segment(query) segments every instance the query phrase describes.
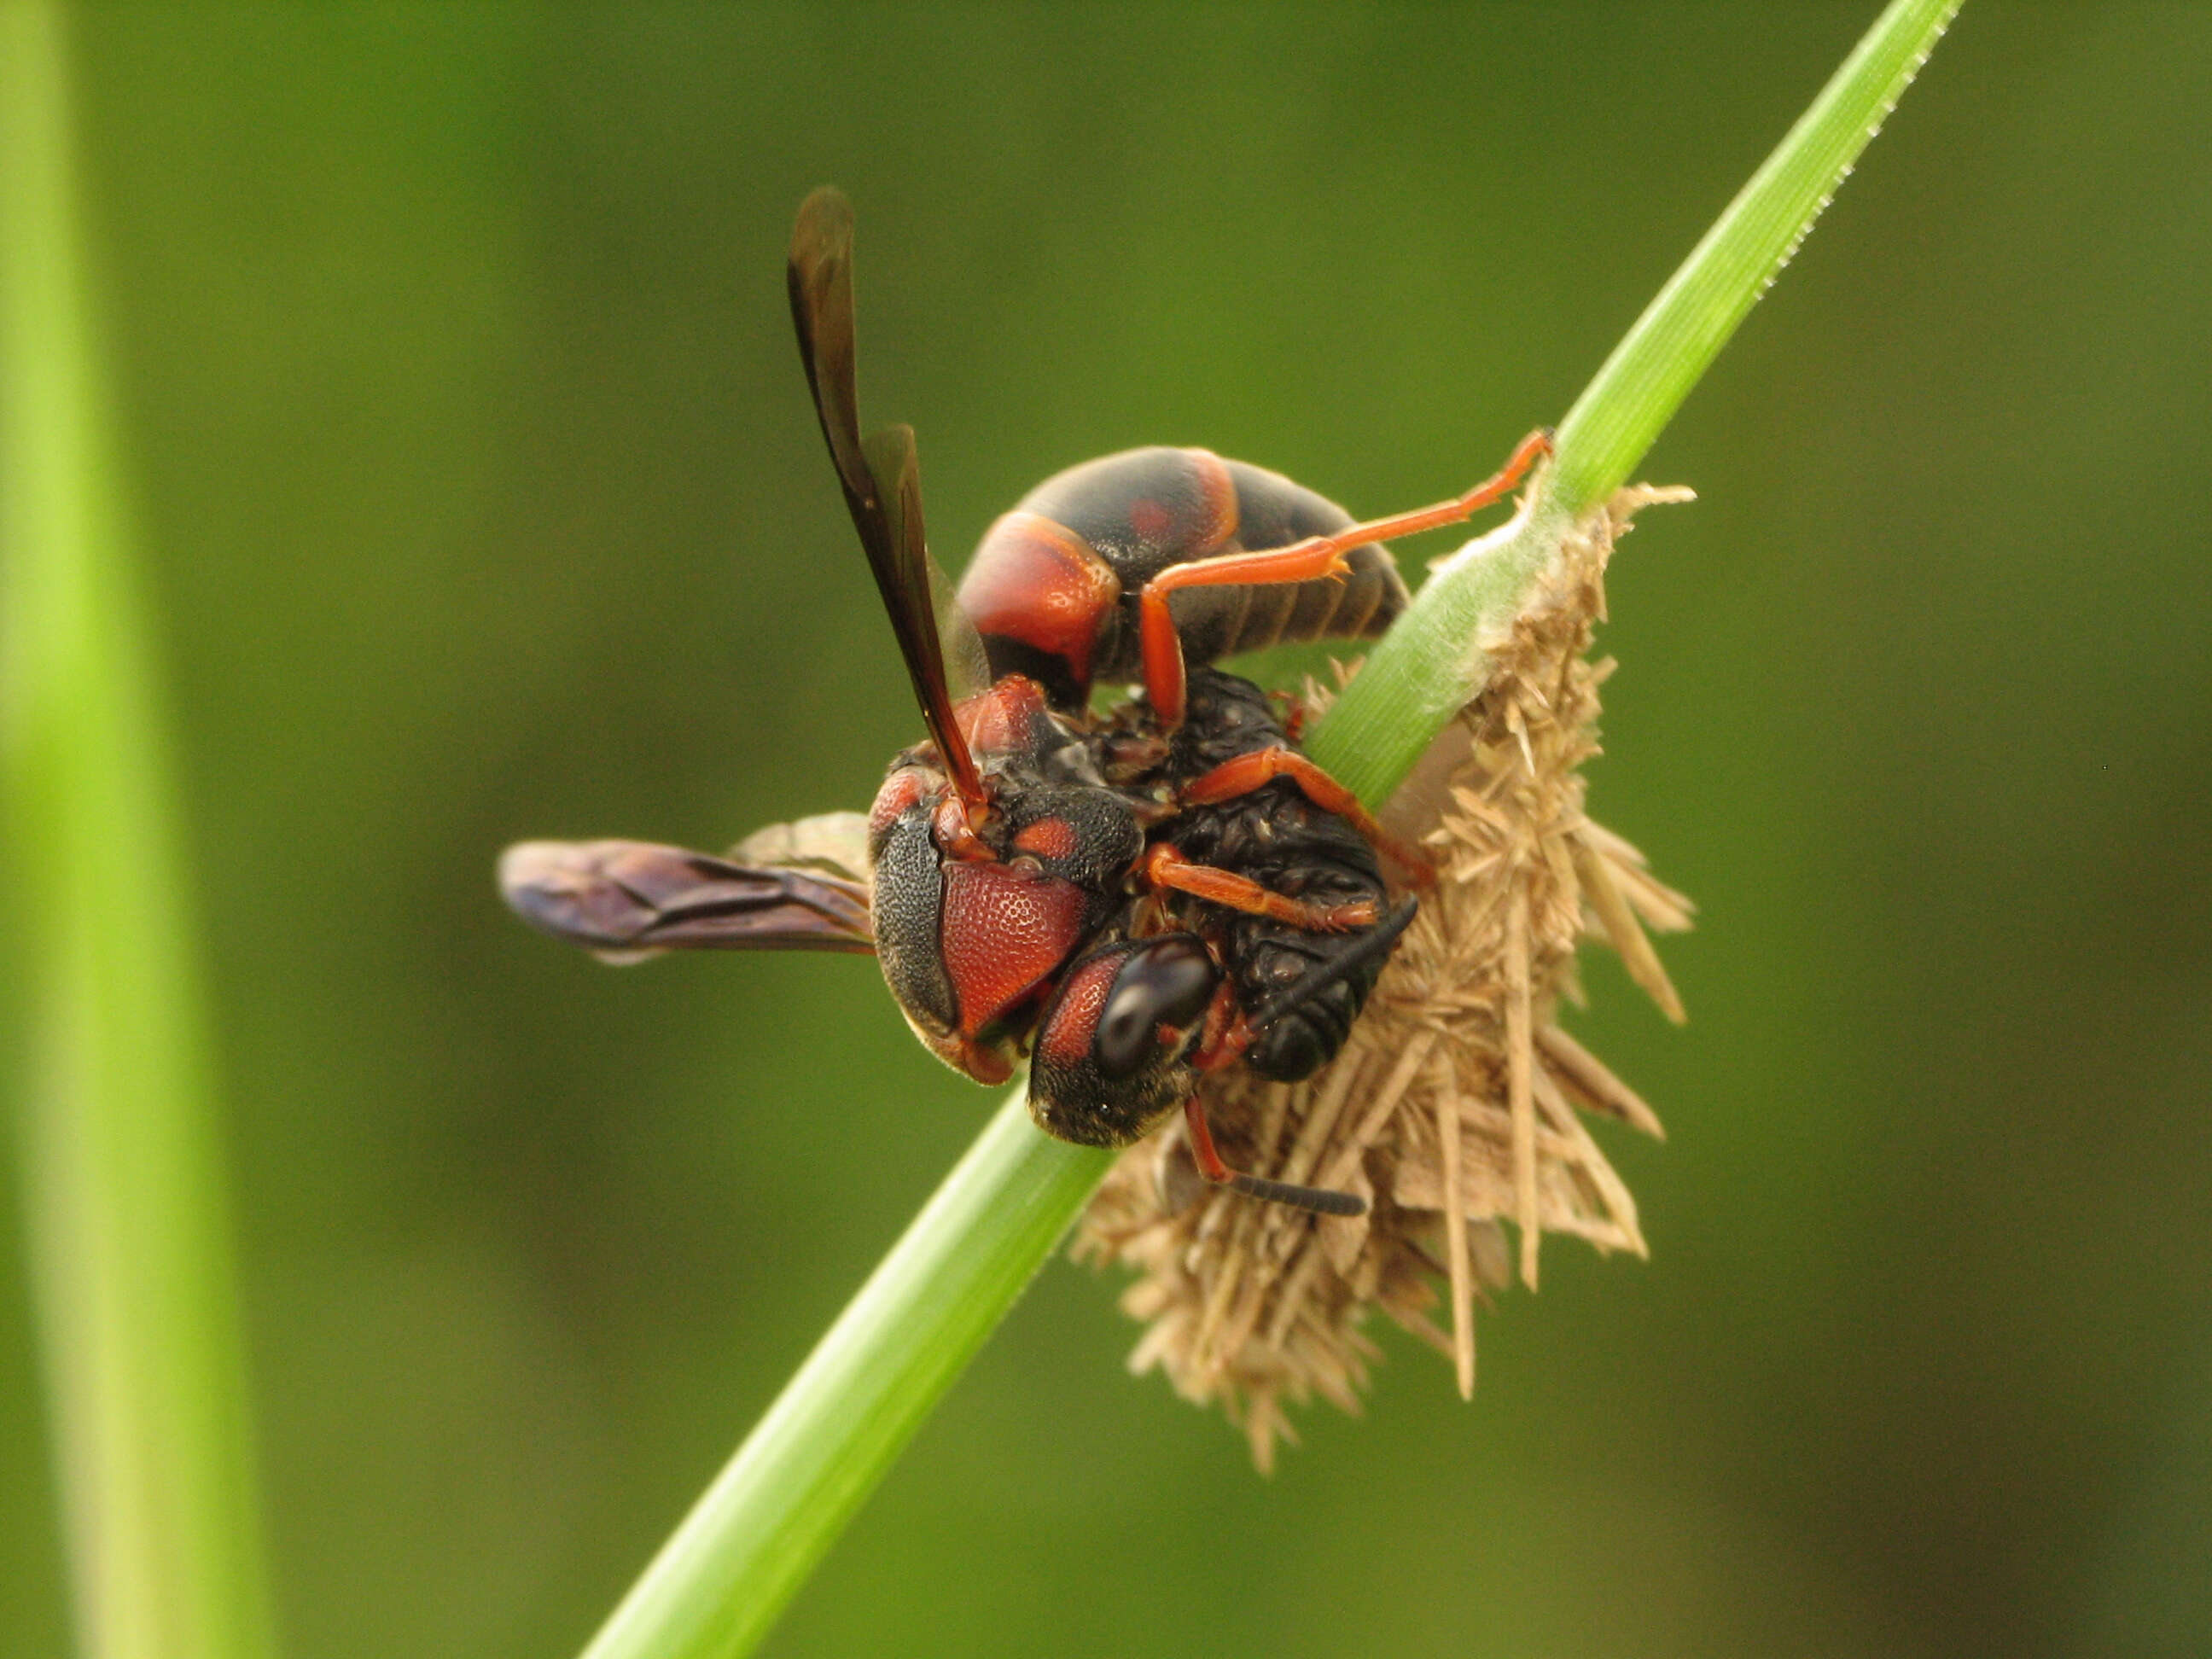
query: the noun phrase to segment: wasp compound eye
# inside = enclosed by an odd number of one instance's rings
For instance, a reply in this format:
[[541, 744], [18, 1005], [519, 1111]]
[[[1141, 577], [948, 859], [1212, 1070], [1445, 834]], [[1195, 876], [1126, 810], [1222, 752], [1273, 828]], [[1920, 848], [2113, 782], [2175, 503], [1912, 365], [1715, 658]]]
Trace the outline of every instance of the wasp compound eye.
[[1103, 1004], [1093, 1040], [1093, 1059], [1099, 1071], [1112, 1079], [1132, 1077], [1158, 1051], [1157, 1032], [1163, 1024], [1182, 1030], [1200, 1018], [1218, 983], [1219, 973], [1202, 945], [1189, 938], [1166, 938], [1137, 947], [1119, 971]]

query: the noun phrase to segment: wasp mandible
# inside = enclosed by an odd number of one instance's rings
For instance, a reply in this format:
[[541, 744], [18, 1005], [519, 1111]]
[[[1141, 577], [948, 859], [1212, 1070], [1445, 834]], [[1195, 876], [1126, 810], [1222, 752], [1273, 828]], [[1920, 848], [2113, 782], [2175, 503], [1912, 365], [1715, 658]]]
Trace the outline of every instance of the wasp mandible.
[[[1395, 845], [1355, 798], [1297, 748], [1295, 726], [1256, 685], [1208, 665], [1278, 642], [1376, 637], [1408, 601], [1383, 541], [1465, 519], [1508, 494], [1550, 443], [1533, 432], [1492, 478], [1439, 505], [1366, 523], [1281, 475], [1198, 448], [1146, 447], [1095, 459], [1048, 478], [986, 532], [956, 593], [927, 552], [914, 433], [898, 424], [862, 437], [856, 393], [850, 204], [827, 187], [801, 204], [788, 256], [788, 283], [800, 355], [823, 434], [912, 683], [928, 738], [895, 757], [871, 810], [764, 830], [726, 858], [634, 842], [521, 842], [501, 858], [501, 885], [515, 910], [542, 930], [619, 959], [687, 948], [810, 948], [874, 953], [902, 1013], [926, 1048], [978, 1082], [1003, 1083], [1027, 1057], [1030, 1114], [1045, 1132], [1079, 1145], [1127, 1146], [1182, 1110], [1200, 1175], [1249, 1195], [1324, 1213], [1358, 1214], [1362, 1200], [1231, 1170], [1215, 1149], [1198, 1091], [1201, 1074], [1235, 1063], [1282, 1082], [1305, 1079], [1340, 1049], [1417, 904], [1390, 902], [1379, 853], [1419, 885], [1428, 871], [1417, 850]], [[1093, 713], [1093, 686], [1135, 675], [1140, 683], [1122, 702]]]

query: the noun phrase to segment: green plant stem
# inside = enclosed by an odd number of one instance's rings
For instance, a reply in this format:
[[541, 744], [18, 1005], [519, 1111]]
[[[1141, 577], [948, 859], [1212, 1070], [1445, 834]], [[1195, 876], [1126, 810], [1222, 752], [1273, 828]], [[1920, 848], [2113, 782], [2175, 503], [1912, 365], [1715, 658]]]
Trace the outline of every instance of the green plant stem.
[[15, 0], [0, 9], [0, 823], [7, 836], [10, 982], [23, 1042], [6, 1045], [21, 1100], [19, 1142], [44, 1364], [81, 1650], [106, 1659], [250, 1659], [270, 1649], [246, 1431], [243, 1370], [200, 1000], [184, 906], [168, 772], [139, 599], [123, 530], [76, 227], [64, 53], [56, 7]]
[[1794, 252], [1957, 11], [1962, 0], [1893, 0], [1807, 110], [1689, 255], [1607, 359], [1558, 428], [1555, 458], [1516, 520], [1470, 543], [1438, 568], [1307, 741], [1312, 756], [1364, 799], [1388, 799], [1444, 724], [1480, 688], [1488, 670], [1481, 643], [1510, 619], [1553, 554], [1565, 526], [1622, 485], [1724, 343]]
[[[1019, 1098], [1010, 1101], [854, 1301], [593, 1642], [586, 1659], [725, 1659], [748, 1651], [913, 1431], [1066, 1231], [1108, 1166], [1103, 1155], [1048, 1141], [1030, 1127]], [[1463, 550], [1437, 573], [1313, 735], [1315, 754], [1372, 807], [1385, 800], [1445, 721], [1479, 687], [1484, 670], [1480, 639], [1516, 609], [1574, 515], [1620, 485], [1794, 246], [1956, 9], [1959, 0], [1896, 0], [1614, 352], [1561, 426], [1555, 462], [1523, 516]]]
[[1037, 1271], [1110, 1167], [1111, 1154], [1051, 1140], [1035, 1129], [1019, 1090], [1002, 1106], [589, 1645], [587, 1659], [743, 1653], [763, 1632], [910, 1436]]

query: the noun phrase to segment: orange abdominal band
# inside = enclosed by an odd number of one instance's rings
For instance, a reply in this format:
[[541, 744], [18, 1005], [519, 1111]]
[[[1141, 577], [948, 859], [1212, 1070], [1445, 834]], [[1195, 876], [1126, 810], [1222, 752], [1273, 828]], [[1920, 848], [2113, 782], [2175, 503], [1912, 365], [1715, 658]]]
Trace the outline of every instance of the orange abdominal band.
[[1101, 625], [1121, 593], [1120, 580], [1085, 541], [1064, 526], [1037, 514], [1018, 511], [1004, 514], [988, 532], [963, 582], [961, 601], [981, 634], [1018, 641], [1065, 662], [1078, 685], [1089, 686], [1093, 647]]

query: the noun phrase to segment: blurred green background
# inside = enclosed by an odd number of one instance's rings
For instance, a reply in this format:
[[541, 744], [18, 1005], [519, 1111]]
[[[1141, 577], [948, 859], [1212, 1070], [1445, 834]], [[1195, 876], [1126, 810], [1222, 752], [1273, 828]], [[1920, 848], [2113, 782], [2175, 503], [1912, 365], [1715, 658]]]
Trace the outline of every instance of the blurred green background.
[[[920, 428], [932, 522], [945, 562], [1039, 477], [1133, 442], [1197, 442], [1282, 469], [1366, 513], [1455, 491], [1569, 398], [1859, 33], [1872, 4], [1517, 7], [92, 10], [76, 31], [83, 150], [125, 458], [172, 693], [214, 990], [282, 1625], [296, 1655], [559, 1655], [581, 1644], [992, 1105], [915, 1046], [865, 962], [682, 958], [617, 975], [526, 932], [497, 906], [490, 862], [514, 837], [620, 834], [717, 846], [763, 821], [860, 803], [917, 724], [802, 394], [780, 264], [794, 204], [828, 180], [858, 203], [866, 404]], [[1612, 700], [1593, 807], [1701, 902], [1701, 927], [1667, 952], [1693, 1018], [1676, 1033], [1603, 961], [1577, 1030], [1661, 1109], [1671, 1141], [1607, 1140], [1644, 1204], [1650, 1265], [1550, 1249], [1543, 1288], [1483, 1321], [1477, 1401], [1395, 1332], [1364, 1421], [1317, 1410], [1271, 1482], [1220, 1423], [1121, 1369], [1135, 1333], [1089, 1272], [1053, 1266], [793, 1607], [769, 1652], [825, 1654], [2182, 1655], [2212, 1648], [2212, 566], [2203, 509], [2212, 397], [2212, 9], [1975, 3], [1820, 228], [1661, 442], [1646, 471], [1704, 499], [1650, 515], [1614, 565]], [[62, 1651], [65, 1608], [10, 1184], [0, 1247], [0, 1652]]]

